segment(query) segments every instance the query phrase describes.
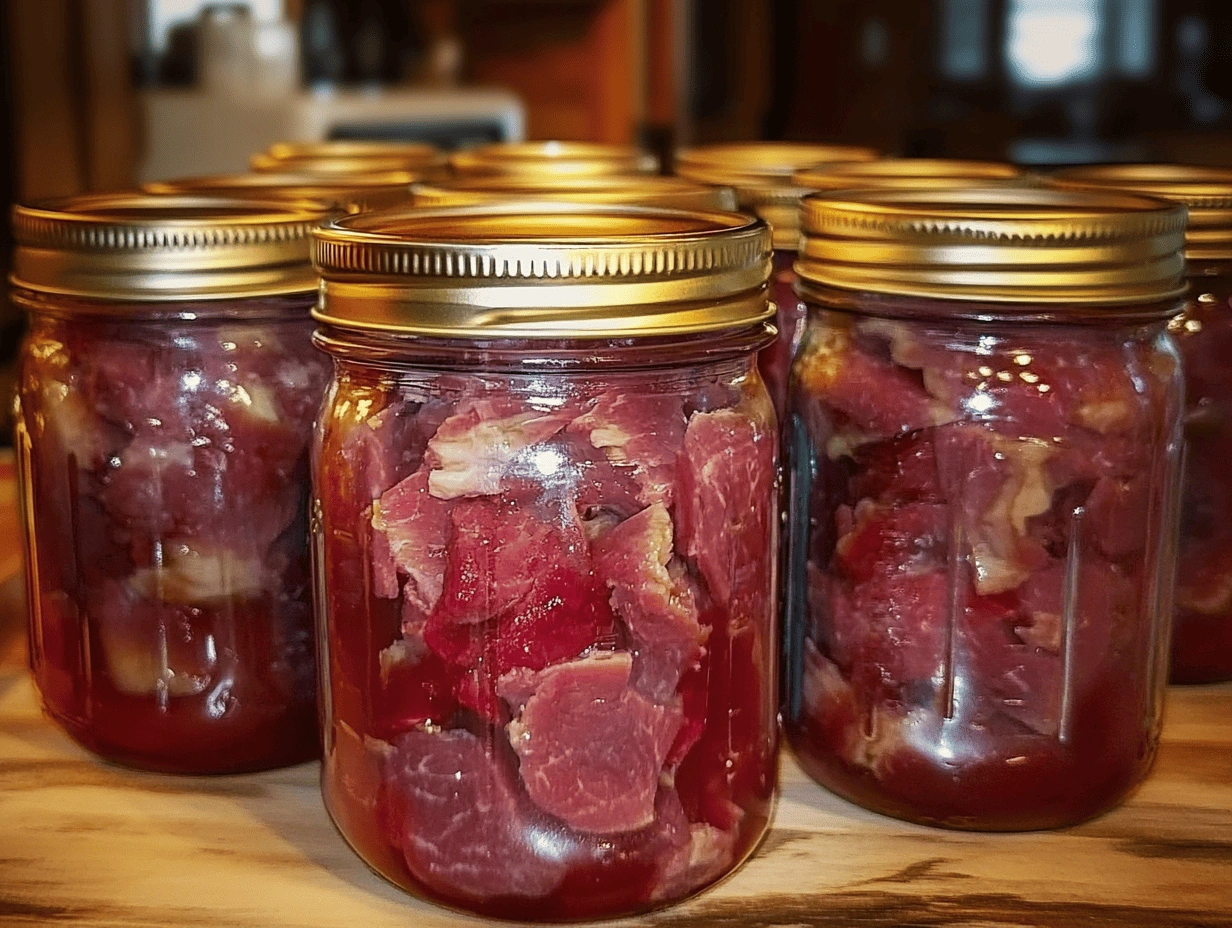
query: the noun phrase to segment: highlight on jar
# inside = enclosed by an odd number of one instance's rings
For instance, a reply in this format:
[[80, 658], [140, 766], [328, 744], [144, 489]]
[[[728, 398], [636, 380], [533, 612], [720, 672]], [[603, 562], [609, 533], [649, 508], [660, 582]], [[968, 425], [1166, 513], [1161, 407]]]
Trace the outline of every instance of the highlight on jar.
[[734, 193], [729, 187], [698, 184], [681, 178], [651, 175], [565, 176], [525, 175], [481, 175], [418, 183], [413, 188], [413, 204], [420, 207], [447, 207], [506, 202], [513, 200], [586, 203], [596, 205], [630, 205], [691, 210], [736, 210], [738, 206]]
[[824, 192], [850, 188], [949, 189], [1001, 183], [1025, 176], [1020, 168], [1004, 162], [932, 158], [882, 158], [874, 160], [815, 164], [796, 171], [792, 176], [792, 185], [810, 192]]
[[412, 184], [420, 179], [420, 174], [405, 170], [389, 170], [354, 173], [315, 174], [295, 171], [193, 176], [145, 183], [142, 188], [147, 193], [165, 195], [202, 196], [271, 201], [319, 201], [334, 212], [352, 213], [367, 209], [404, 205], [410, 202]]
[[322, 411], [314, 457], [314, 547], [324, 695], [325, 803], [344, 837], [372, 868], [408, 891], [485, 915], [543, 921], [617, 916], [689, 897], [732, 871], [750, 854], [769, 825], [777, 765], [777, 427], [755, 355], [773, 336], [767, 299], [771, 236], [763, 221], [737, 214], [561, 204], [497, 205], [365, 214], [339, 220], [318, 231], [314, 256], [323, 279], [317, 343], [334, 357], [336, 374]]
[[1182, 307], [1185, 210], [1161, 201], [1131, 196], [1023, 188], [1010, 185], [942, 191], [856, 190], [805, 198], [799, 289], [809, 309], [808, 327], [794, 366], [786, 437], [789, 510], [785, 606], [788, 628], [786, 730], [801, 764], [820, 783], [871, 810], [953, 829], [1036, 830], [1083, 821], [1117, 804], [1148, 772], [1157, 748], [1165, 683], [1177, 540], [1183, 425], [1181, 365], [1168, 325]]
[[379, 172], [411, 171], [423, 176], [437, 176], [448, 172], [448, 156], [431, 144], [369, 140], [332, 140], [317, 142], [277, 142], [265, 151], [250, 156], [249, 167], [256, 173], [297, 173], [329, 177], [340, 175], [362, 175]]
[[1232, 171], [1220, 168], [1164, 164], [1094, 166], [1060, 172], [1051, 179], [1055, 185], [1120, 189], [1165, 198], [1186, 205], [1189, 217], [1185, 251], [1190, 290], [1185, 312], [1173, 319], [1170, 328], [1182, 355], [1186, 384], [1186, 464], [1171, 665], [1171, 682], [1193, 684], [1232, 680], [1232, 479], [1227, 466], [1232, 454], [1232, 372], [1227, 360], [1232, 356]]
[[21, 354], [16, 439], [25, 527], [31, 666], [46, 710], [75, 740], [104, 758], [137, 767], [180, 773], [219, 773], [258, 770], [306, 761], [319, 755], [307, 527], [309, 441], [328, 375], [328, 362], [311, 344], [315, 276], [309, 262], [309, 231], [324, 215], [320, 206], [133, 194], [86, 195], [16, 208], [13, 299], [29, 316]]
[[484, 176], [523, 177], [542, 179], [657, 175], [660, 165], [656, 156], [637, 147], [607, 143], [547, 140], [537, 141], [492, 143], [459, 150], [449, 156], [449, 166], [457, 178]]
[[734, 189], [740, 208], [765, 220], [773, 228], [774, 264], [771, 280], [771, 299], [776, 305], [777, 340], [760, 355], [759, 365], [780, 419], [784, 413], [790, 363], [803, 331], [804, 310], [793, 289], [796, 279], [793, 267], [800, 237], [799, 200], [810, 191], [792, 182], [796, 170], [831, 164], [871, 161], [879, 156], [874, 149], [857, 146], [793, 142], [736, 142], [699, 146], [675, 152], [674, 173], [693, 182]]

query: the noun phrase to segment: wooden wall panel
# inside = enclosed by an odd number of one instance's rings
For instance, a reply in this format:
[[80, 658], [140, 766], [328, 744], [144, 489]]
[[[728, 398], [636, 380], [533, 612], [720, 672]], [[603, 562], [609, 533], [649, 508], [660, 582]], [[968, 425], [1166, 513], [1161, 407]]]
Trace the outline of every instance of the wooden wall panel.
[[124, 187], [132, 184], [139, 137], [134, 105], [128, 35], [129, 22], [127, 0], [10, 0], [8, 8], [16, 138], [17, 197], [28, 200], [83, 191]]
[[73, 0], [10, 0], [9, 5], [14, 110], [17, 123], [16, 194], [22, 200], [78, 192], [86, 187], [85, 147], [75, 73], [78, 64]]
[[699, 143], [762, 138], [771, 100], [773, 0], [689, 0], [690, 33], [697, 44], [691, 51], [689, 76], [694, 118], [687, 141]]
[[83, 130], [86, 152], [86, 182], [89, 190], [118, 189], [133, 186], [140, 141], [140, 127], [133, 85], [128, 32], [129, 24], [124, 1], [100, 2], [96, 0], [75, 0], [80, 19], [82, 62]]
[[553, 138], [621, 143], [633, 141], [643, 112], [642, 9], [645, 0], [593, 0], [586, 2], [527, 0], [523, 2], [483, 2], [466, 5], [463, 28], [469, 75], [474, 82], [508, 87], [522, 97], [527, 107], [528, 135], [532, 138]]

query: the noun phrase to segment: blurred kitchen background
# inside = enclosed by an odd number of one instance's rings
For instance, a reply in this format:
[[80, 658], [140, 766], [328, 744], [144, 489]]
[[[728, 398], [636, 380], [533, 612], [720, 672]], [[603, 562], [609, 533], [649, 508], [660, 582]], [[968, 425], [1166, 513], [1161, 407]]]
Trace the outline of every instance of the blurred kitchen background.
[[[1093, 161], [1163, 159], [1232, 164], [1232, 2], [1228, 0], [260, 0], [222, 4], [195, 0], [4, 0], [0, 26], [0, 116], [8, 130], [0, 154], [0, 195], [10, 202], [182, 175], [244, 170], [248, 156], [275, 141], [356, 138], [424, 140], [449, 148], [488, 141], [548, 138], [637, 142], [665, 156], [676, 145], [728, 139], [784, 138], [869, 144], [897, 154], [1003, 158], [1040, 166]], [[0, 360], [11, 356], [19, 324], [0, 300]], [[0, 259], [7, 262], [10, 242], [5, 222]]]

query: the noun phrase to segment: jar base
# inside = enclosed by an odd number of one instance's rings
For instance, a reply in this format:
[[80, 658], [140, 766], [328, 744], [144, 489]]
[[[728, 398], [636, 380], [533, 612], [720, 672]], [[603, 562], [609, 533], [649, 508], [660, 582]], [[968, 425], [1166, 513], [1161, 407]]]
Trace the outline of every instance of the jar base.
[[580, 909], [569, 901], [551, 896], [533, 899], [504, 899], [477, 905], [431, 891], [410, 877], [400, 879], [390, 874], [405, 871], [405, 865], [393, 854], [383, 855], [369, 854], [370, 848], [362, 848], [348, 835], [348, 823], [362, 831], [362, 824], [345, 814], [346, 801], [338, 803], [332, 789], [326, 763], [322, 764], [321, 789], [324, 806], [332, 824], [341, 838], [367, 868], [384, 882], [420, 901], [466, 916], [477, 916], [511, 924], [528, 922], [565, 925], [613, 920], [641, 916], [664, 910], [694, 899], [718, 886], [740, 870], [756, 852], [768, 835], [778, 794], [776, 790], [764, 815], [750, 815], [741, 831], [742, 839], [730, 869], [711, 881], [678, 898], [660, 900], [649, 904], [623, 907], [606, 911]]
[[[1059, 766], [1050, 772], [1037, 766], [1026, 778], [1011, 777], [996, 785], [991, 775], [973, 769], [959, 780], [951, 773], [942, 773], [920, 756], [917, 762], [895, 763], [895, 774], [903, 788], [895, 790], [867, 769], [836, 760], [822, 760], [816, 745], [789, 726], [785, 733], [797, 764], [816, 783], [838, 796], [871, 811], [910, 823], [959, 831], [1008, 833], [1052, 830], [1091, 821], [1123, 803], [1143, 781], [1154, 762], [1155, 748], [1134, 768], [1110, 773], [1083, 789]], [[1063, 788], [1048, 792], [1047, 780], [1065, 783]], [[1026, 782], [1034, 783], [1038, 788], [1035, 796], [1027, 795]], [[1014, 799], [1021, 800], [1016, 809], [1010, 806]]]
[[85, 726], [54, 711], [43, 701], [44, 712], [77, 744], [104, 762], [139, 771], [185, 776], [214, 776], [256, 773], [289, 767], [320, 759], [321, 752], [318, 738], [288, 738], [284, 732], [295, 727], [294, 722], [285, 720], [280, 724], [267, 725], [245, 734], [239, 750], [220, 739], [212, 744], [204, 743], [196, 750], [172, 752], [145, 750], [116, 739], [99, 736], [95, 728]]

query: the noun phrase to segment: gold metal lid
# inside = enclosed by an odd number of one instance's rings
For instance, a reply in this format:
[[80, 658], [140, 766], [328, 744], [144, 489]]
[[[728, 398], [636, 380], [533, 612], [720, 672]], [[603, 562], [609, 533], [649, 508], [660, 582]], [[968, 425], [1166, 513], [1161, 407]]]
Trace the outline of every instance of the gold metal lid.
[[795, 172], [792, 183], [796, 186], [816, 191], [823, 191], [855, 187], [896, 187], [930, 189], [958, 186], [974, 186], [994, 181], [1021, 176], [1021, 170], [1011, 164], [998, 162], [923, 158], [886, 158], [872, 161], [846, 162], [816, 165]]
[[431, 144], [375, 140], [330, 140], [314, 142], [282, 142], [271, 145], [265, 153], [274, 159], [283, 161], [310, 160], [388, 158], [397, 160], [407, 166], [432, 166], [440, 163], [443, 156], [441, 151]]
[[803, 246], [796, 267], [806, 297], [811, 284], [864, 292], [991, 303], [1143, 305], [1174, 298], [1184, 293], [1182, 250], [1186, 209], [1176, 204], [1122, 193], [1066, 191], [1008, 184], [984, 187], [936, 190], [862, 189], [810, 195], [802, 203]]
[[771, 264], [770, 233], [763, 221], [737, 213], [555, 203], [514, 203], [435, 209], [413, 209], [367, 213], [335, 220], [314, 232], [314, 263], [322, 278], [321, 297], [313, 316], [322, 322], [350, 328], [434, 336], [489, 337], [602, 338], [693, 333], [745, 327], [768, 320], [774, 312], [766, 297]]
[[16, 242], [12, 278], [14, 285], [41, 292], [110, 300], [148, 301], [201, 300], [274, 295], [310, 291], [317, 285], [309, 260], [310, 232], [327, 213], [320, 203], [291, 201], [269, 202], [194, 196], [159, 196], [137, 193], [75, 195], [14, 208], [12, 217]]
[[288, 172], [318, 175], [360, 175], [398, 171], [414, 172], [420, 177], [443, 170], [446, 163], [443, 155], [438, 154], [433, 162], [425, 163], [414, 157], [407, 159], [395, 155], [367, 156], [314, 156], [308, 155], [284, 158], [276, 158], [267, 153], [259, 153], [251, 156], [249, 165], [251, 170], [259, 173]]
[[854, 146], [791, 142], [741, 142], [715, 144], [678, 151], [675, 156], [675, 174], [703, 184], [730, 186], [734, 189], [741, 208], [752, 211], [768, 222], [774, 231], [774, 247], [779, 250], [797, 250], [799, 231], [798, 209], [800, 201], [810, 190], [795, 184], [792, 179], [796, 171], [821, 163], [864, 161], [877, 158], [878, 154], [874, 149]]
[[513, 200], [570, 202], [591, 204], [634, 205], [678, 209], [735, 211], [738, 205], [731, 188], [706, 186], [675, 177], [622, 175], [569, 177], [497, 176], [478, 175], [415, 185], [413, 195], [414, 205], [431, 208], [502, 202]]
[[456, 152], [448, 160], [457, 175], [523, 175], [541, 178], [550, 177], [606, 176], [632, 174], [655, 174], [659, 168], [658, 159], [649, 153], [633, 147], [590, 142], [537, 141], [518, 143], [488, 144]]
[[410, 201], [412, 185], [420, 176], [408, 171], [388, 171], [363, 174], [316, 174], [281, 172], [199, 176], [147, 183], [141, 188], [148, 193], [162, 195], [198, 195], [219, 196], [238, 199], [285, 200], [318, 200], [330, 208], [350, 212], [381, 206], [391, 206]]
[[1050, 185], [1067, 189], [1086, 188], [1113, 189], [1161, 198], [1184, 204], [1188, 208], [1189, 222], [1186, 237], [1186, 257], [1191, 260], [1232, 260], [1232, 169], [1187, 165], [1163, 164], [1107, 164], [1072, 168], [1061, 171], [1049, 178]]

